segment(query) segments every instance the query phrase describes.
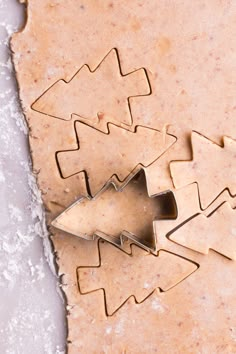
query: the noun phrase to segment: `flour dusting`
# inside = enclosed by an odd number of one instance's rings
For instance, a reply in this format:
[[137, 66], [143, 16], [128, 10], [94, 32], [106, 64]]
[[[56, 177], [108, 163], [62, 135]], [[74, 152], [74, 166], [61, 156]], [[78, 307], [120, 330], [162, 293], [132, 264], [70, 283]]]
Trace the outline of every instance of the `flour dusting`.
[[37, 187], [35, 179], [31, 172], [31, 166], [29, 155], [27, 132], [27, 127], [20, 107], [9, 45], [11, 35], [22, 27], [25, 11], [24, 7], [14, 0], [0, 0], [0, 137], [1, 142], [0, 157], [0, 194], [1, 198], [0, 211], [0, 290], [1, 297], [0, 314], [0, 352], [10, 354], [21, 353], [28, 354], [35, 353], [60, 354], [64, 353], [66, 330], [65, 332], [64, 305], [58, 291], [58, 280], [56, 279], [52, 252], [48, 236], [40, 193]]

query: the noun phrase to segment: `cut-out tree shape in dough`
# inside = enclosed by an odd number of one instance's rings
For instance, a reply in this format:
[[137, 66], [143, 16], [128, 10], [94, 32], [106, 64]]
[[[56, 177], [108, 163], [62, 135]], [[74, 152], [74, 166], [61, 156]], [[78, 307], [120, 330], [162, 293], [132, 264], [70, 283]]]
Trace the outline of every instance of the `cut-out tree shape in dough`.
[[225, 188], [229, 188], [231, 194], [236, 195], [236, 142], [228, 137], [223, 137], [224, 146], [222, 147], [214, 143], [210, 140], [196, 132], [192, 132], [192, 139], [193, 157], [192, 161], [173, 161], [170, 165], [171, 172], [174, 184], [176, 188], [180, 188], [190, 183], [197, 182], [199, 187], [201, 206], [205, 209]]
[[154, 229], [157, 236], [157, 246], [162, 246], [162, 242], [164, 239], [164, 237], [175, 229], [180, 227], [195, 216], [201, 214], [207, 216], [211, 214], [225, 202], [227, 202], [232, 208], [236, 208], [236, 197], [232, 198], [228, 191], [229, 190], [224, 190], [205, 210], [201, 210], [199, 200], [199, 195], [197, 183], [194, 183], [173, 191], [173, 195], [177, 208], [177, 218], [173, 219], [167, 218], [163, 219], [163, 218], [154, 221]]
[[52, 223], [54, 227], [67, 232], [73, 235], [86, 239], [93, 240], [96, 236], [104, 239], [122, 248], [124, 247], [124, 240], [128, 239], [144, 248], [154, 252], [156, 251], [156, 239], [153, 230], [153, 221], [160, 218], [172, 218], [176, 217], [176, 205], [173, 193], [167, 193], [163, 195], [149, 197], [147, 193], [146, 182], [144, 173], [138, 173], [125, 187], [122, 191], [116, 191], [112, 183], [108, 184], [103, 191], [93, 198], [87, 197], [80, 198], [72, 205], [59, 215]]
[[198, 187], [196, 183], [194, 183], [180, 189], [174, 190], [173, 195], [175, 199], [177, 208], [177, 218], [173, 219], [163, 220], [164, 219], [154, 221], [154, 228], [157, 239], [157, 247], [162, 246], [168, 239], [165, 240], [167, 234], [172, 230], [176, 228], [191, 217], [201, 212], [199, 202]]
[[87, 120], [89, 124], [95, 124], [97, 129], [107, 131], [107, 122], [115, 122], [129, 126], [133, 125], [129, 103], [129, 97], [133, 97], [137, 96], [150, 94], [150, 88], [146, 72], [143, 68], [125, 75], [121, 73], [118, 54], [117, 50], [113, 49], [108, 54], [93, 72], [86, 64], [75, 74], [69, 82], [63, 80], [59, 80], [37, 99], [32, 108], [37, 111], [54, 117], [66, 120], [70, 120], [73, 113]]
[[186, 247], [204, 254], [208, 254], [210, 248], [231, 259], [236, 260], [236, 210], [232, 209], [229, 203], [224, 203], [211, 215], [207, 217], [204, 215], [198, 215], [189, 221], [170, 235], [170, 239]]
[[[236, 207], [236, 197], [232, 198], [228, 191], [229, 190], [224, 190], [205, 210], [201, 210], [199, 200], [198, 187], [196, 183], [194, 183], [172, 192], [175, 199], [177, 207], [177, 219], [165, 219], [155, 220], [153, 224], [156, 243], [156, 250], [164, 249], [187, 258], [195, 261], [199, 264], [199, 254], [195, 252], [189, 253], [190, 249], [185, 247], [189, 239], [190, 244], [192, 239], [188, 237], [188, 227], [184, 225], [192, 224], [191, 223], [194, 217], [203, 219], [203, 217], [207, 218], [224, 203], [227, 202], [231, 206], [231, 210]], [[198, 230], [195, 236], [194, 234], [195, 242], [198, 242]]]
[[117, 310], [133, 295], [137, 303], [141, 303], [157, 289], [164, 291], [169, 290], [195, 271], [197, 267], [194, 263], [175, 255], [165, 251], [159, 251], [158, 257], [141, 249], [135, 245], [131, 245], [131, 249], [130, 253], [124, 252], [110, 244], [105, 242], [99, 242], [100, 264], [96, 266], [78, 268], [77, 274], [78, 278], [79, 289], [82, 294], [89, 293], [100, 289], [104, 289], [106, 311], [107, 315], [111, 315]]
[[[167, 150], [177, 139], [173, 136], [148, 128], [139, 126], [134, 133], [112, 124], [108, 124], [109, 134], [99, 132], [97, 129], [92, 128], [81, 122], [76, 122], [76, 130], [79, 149], [66, 151], [57, 153], [57, 157], [63, 179], [85, 170], [88, 179], [89, 187], [92, 195], [97, 193], [113, 175], [116, 175], [120, 181], [124, 181], [138, 165], [143, 166], [148, 166]], [[88, 157], [88, 150], [89, 152], [89, 160]]]

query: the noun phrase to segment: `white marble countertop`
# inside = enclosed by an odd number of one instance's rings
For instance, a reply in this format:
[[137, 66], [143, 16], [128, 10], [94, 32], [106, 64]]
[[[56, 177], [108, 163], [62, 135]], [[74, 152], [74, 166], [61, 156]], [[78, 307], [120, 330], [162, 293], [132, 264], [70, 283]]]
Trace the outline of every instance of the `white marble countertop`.
[[10, 58], [9, 39], [12, 33], [18, 30], [23, 26], [25, 17], [25, 8], [15, 0], [0, 0], [0, 140], [1, 144], [0, 155], [0, 292], [0, 353], [18, 354], [64, 353], [66, 332], [65, 315], [63, 300], [59, 290], [57, 278], [53, 273], [53, 265], [50, 247], [48, 242], [40, 196], [30, 171], [30, 164], [29, 151], [27, 143], [27, 129], [20, 109], [17, 88]]

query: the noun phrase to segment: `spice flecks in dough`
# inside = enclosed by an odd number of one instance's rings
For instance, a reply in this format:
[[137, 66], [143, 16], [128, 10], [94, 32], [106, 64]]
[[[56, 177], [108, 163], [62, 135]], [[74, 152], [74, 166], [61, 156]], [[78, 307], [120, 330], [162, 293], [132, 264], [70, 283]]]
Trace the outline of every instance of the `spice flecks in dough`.
[[63, 178], [67, 178], [84, 170], [88, 178], [91, 194], [94, 195], [100, 190], [113, 175], [116, 175], [120, 181], [124, 181], [132, 172], [138, 166], [147, 166], [151, 164], [176, 142], [175, 137], [163, 133], [156, 130], [140, 126], [136, 128], [136, 132], [134, 133], [119, 127], [113, 124], [109, 123], [108, 127], [109, 133], [107, 134], [101, 132], [80, 122], [76, 122], [76, 131], [78, 139], [78, 144], [79, 148], [75, 150], [70, 150], [57, 153], [58, 164], [60, 168]]
[[119, 62], [118, 51], [113, 48], [106, 56], [100, 64], [92, 71], [86, 64], [67, 82], [64, 80], [59, 80], [44, 93], [40, 96], [32, 106], [33, 109], [39, 112], [53, 117], [67, 120], [71, 119], [73, 113], [89, 124], [103, 131], [107, 130], [106, 126], [108, 122], [114, 122], [119, 125], [132, 126], [132, 116], [129, 101], [129, 97], [148, 95], [151, 93], [149, 85], [147, 75], [144, 69], [139, 69], [125, 75], [122, 75]]
[[[236, 81], [235, 60], [235, 4], [226, 0], [194, 1], [184, 0], [166, 5], [166, 1], [130, 1], [118, 0], [113, 2], [88, 0], [80, 5], [76, 0], [60, 1], [45, 1], [29, 0], [28, 5], [28, 23], [23, 32], [14, 36], [12, 43], [16, 71], [20, 89], [20, 96], [30, 131], [30, 144], [34, 167], [47, 211], [48, 223], [82, 195], [86, 196], [86, 180], [77, 174], [67, 178], [61, 178], [55, 156], [57, 151], [74, 150], [78, 148], [74, 131], [74, 121], [81, 118], [73, 114], [70, 120], [56, 119], [33, 110], [31, 106], [44, 91], [60, 80], [70, 81], [72, 76], [86, 63], [92, 71], [112, 48], [117, 48], [123, 75], [142, 68], [146, 69], [151, 88], [151, 95], [129, 98], [132, 116], [132, 126], [125, 126], [132, 131], [138, 125], [173, 134], [178, 141], [155, 162], [145, 169], [149, 187], [149, 196], [169, 189], [175, 191], [170, 175], [169, 165], [170, 161], [191, 160], [190, 134], [194, 130], [221, 145], [222, 135], [236, 139], [235, 112], [235, 85]], [[167, 238], [164, 229], [163, 247], [200, 265], [199, 269], [168, 292], [153, 294], [141, 304], [136, 304], [132, 297], [112, 316], [106, 317], [104, 309], [104, 297], [102, 291], [83, 295], [79, 293], [77, 286], [76, 269], [81, 266], [88, 267], [96, 263], [94, 252], [97, 243], [84, 241], [54, 229], [52, 239], [58, 258], [59, 274], [65, 273], [63, 286], [68, 304], [72, 307], [68, 316], [68, 352], [128, 352], [139, 353], [141, 349], [145, 353], [170, 353], [177, 348], [180, 353], [216, 352], [225, 353], [236, 352], [236, 344], [232, 336], [232, 328], [236, 328], [235, 297], [236, 287], [234, 280], [236, 268], [235, 263], [211, 250], [207, 256], [177, 244]], [[106, 115], [100, 110], [100, 121], [94, 125], [99, 130], [107, 129]], [[167, 311], [161, 313], [154, 310], [151, 304], [158, 297]], [[204, 177], [206, 185], [210, 187], [211, 160], [214, 156], [213, 151]], [[190, 194], [181, 217], [187, 214], [187, 205], [196, 207]], [[122, 321], [122, 336], [115, 332], [115, 328]], [[62, 107], [70, 115], [70, 99], [67, 107]], [[100, 169], [96, 165], [92, 174], [98, 174]], [[112, 329], [111, 334], [105, 335], [107, 327]], [[102, 79], [101, 88], [109, 87]], [[228, 196], [221, 194], [221, 202]], [[162, 220], [159, 225], [171, 222]], [[223, 190], [219, 190], [210, 202]], [[87, 161], [91, 154], [88, 148]], [[88, 126], [90, 120], [84, 117]], [[151, 283], [145, 279], [142, 284]]]
[[214, 143], [205, 137], [193, 131], [192, 135], [193, 161], [175, 161], [171, 162], [170, 167], [175, 187], [179, 188], [194, 182], [198, 183], [202, 208], [206, 208], [224, 189], [229, 188], [232, 195], [236, 195], [236, 165], [235, 161], [236, 157], [236, 141], [227, 137], [223, 138], [224, 145], [222, 147]]
[[99, 267], [78, 268], [78, 280], [80, 292], [83, 294], [104, 288], [105, 305], [107, 314], [112, 315], [129, 297], [134, 296], [135, 300], [139, 303], [143, 302], [156, 289], [160, 289], [166, 291], [172, 288], [181, 281], [194, 272], [198, 268], [195, 264], [185, 259], [164, 251], [160, 251], [158, 256], [149, 253], [134, 245], [131, 246], [131, 254], [122, 251], [110, 244], [99, 241], [100, 262]]

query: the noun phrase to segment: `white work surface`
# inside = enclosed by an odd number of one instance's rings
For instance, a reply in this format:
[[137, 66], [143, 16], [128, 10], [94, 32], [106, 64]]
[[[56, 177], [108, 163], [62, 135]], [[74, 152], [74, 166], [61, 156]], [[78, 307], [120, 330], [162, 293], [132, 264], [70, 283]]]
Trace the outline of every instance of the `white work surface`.
[[0, 347], [0, 353], [18, 354], [64, 353], [66, 333], [65, 312], [63, 300], [59, 288], [58, 281], [53, 270], [52, 255], [45, 226], [43, 210], [40, 200], [40, 195], [30, 171], [31, 168], [27, 138], [27, 129], [20, 109], [16, 83], [10, 58], [9, 41], [11, 34], [23, 26], [25, 19], [25, 8], [15, 0], [0, 0]]

